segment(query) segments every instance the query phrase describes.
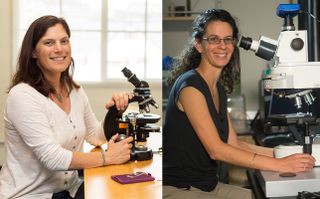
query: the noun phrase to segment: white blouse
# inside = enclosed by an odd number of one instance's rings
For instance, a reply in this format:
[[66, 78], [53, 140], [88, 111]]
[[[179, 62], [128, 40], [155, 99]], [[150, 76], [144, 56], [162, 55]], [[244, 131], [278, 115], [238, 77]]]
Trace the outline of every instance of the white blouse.
[[29, 85], [24, 83], [20, 83], [12, 88], [9, 93], [4, 111], [5, 129], [5, 158], [3, 166], [0, 172], [0, 199], [13, 198], [52, 198], [52, 194], [64, 190], [68, 190], [73, 197], [82, 182], [78, 177], [77, 171], [72, 171], [68, 170], [72, 159], [72, 152], [77, 151], [82, 151], [84, 140], [96, 146], [105, 143], [106, 139], [104, 135], [102, 122], [97, 120], [90, 106], [87, 95], [82, 88], [78, 89], [73, 89], [70, 94], [71, 108], [69, 115], [65, 112], [49, 98], [46, 97]]

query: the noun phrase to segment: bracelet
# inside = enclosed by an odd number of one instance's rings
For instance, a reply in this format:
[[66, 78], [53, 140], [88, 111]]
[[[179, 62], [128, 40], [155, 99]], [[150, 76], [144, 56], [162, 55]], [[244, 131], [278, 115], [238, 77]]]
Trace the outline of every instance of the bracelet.
[[103, 161], [103, 165], [101, 166], [105, 166], [106, 164], [106, 156], [105, 151], [102, 147], [101, 145], [100, 147]]

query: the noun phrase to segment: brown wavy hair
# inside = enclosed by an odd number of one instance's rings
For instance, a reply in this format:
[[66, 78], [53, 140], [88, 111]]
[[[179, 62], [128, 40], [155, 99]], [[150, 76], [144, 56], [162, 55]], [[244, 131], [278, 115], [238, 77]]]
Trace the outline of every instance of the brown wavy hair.
[[[71, 35], [69, 26], [63, 18], [59, 18], [55, 16], [47, 15], [37, 19], [31, 24], [26, 33], [23, 40], [18, 60], [17, 66], [17, 70], [13, 77], [10, 85], [9, 90], [16, 85], [22, 82], [26, 83], [35, 88], [39, 92], [45, 96], [48, 97], [50, 93], [56, 93], [56, 91], [50, 83], [46, 78], [39, 67], [36, 59], [32, 57], [32, 52], [34, 52], [36, 46], [39, 41], [45, 34], [48, 29], [49, 28], [57, 24], [61, 24], [67, 33], [69, 38]], [[75, 60], [71, 59], [71, 63], [67, 69], [61, 73], [61, 77], [60, 80], [62, 84], [68, 91], [70, 93], [73, 88], [79, 89], [81, 87], [74, 82], [73, 78], [74, 66], [74, 61]]]
[[[176, 79], [183, 73], [190, 70], [198, 67], [201, 61], [201, 55], [196, 49], [194, 45], [194, 41], [196, 40], [202, 41], [206, 31], [208, 24], [213, 21], [220, 21], [229, 23], [232, 28], [233, 32], [233, 38], [238, 42], [238, 34], [239, 32], [235, 21], [233, 17], [227, 11], [220, 9], [210, 9], [200, 14], [194, 21], [192, 29], [192, 33], [190, 41], [188, 45], [177, 58], [174, 64], [173, 70], [171, 71], [171, 75], [168, 80], [168, 84], [173, 84]], [[236, 81], [238, 81], [240, 77], [240, 61], [239, 48], [235, 45], [234, 51], [231, 58], [229, 62], [223, 69], [219, 80], [226, 89], [229, 94], [233, 91], [233, 87]]]

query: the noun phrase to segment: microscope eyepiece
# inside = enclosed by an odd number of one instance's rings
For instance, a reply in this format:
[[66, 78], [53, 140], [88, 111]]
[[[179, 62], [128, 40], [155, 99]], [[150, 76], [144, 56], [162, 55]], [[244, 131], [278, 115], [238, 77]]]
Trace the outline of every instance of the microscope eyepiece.
[[133, 74], [130, 70], [125, 67], [122, 70], [122, 72], [126, 78], [127, 78], [129, 82], [133, 84], [135, 87], [139, 87], [141, 83], [141, 81], [137, 78], [135, 74]]
[[273, 57], [275, 53], [277, 48], [276, 41], [274, 41], [266, 37], [261, 37], [259, 41], [256, 41], [249, 37], [246, 37], [242, 36], [239, 41], [238, 46], [246, 50], [251, 50], [255, 52], [255, 55], [266, 60], [271, 60]]
[[244, 48], [242, 49], [249, 50], [251, 48], [252, 40], [253, 42], [252, 38], [248, 37], [245, 37], [243, 35], [240, 39], [239, 43], [239, 47]]

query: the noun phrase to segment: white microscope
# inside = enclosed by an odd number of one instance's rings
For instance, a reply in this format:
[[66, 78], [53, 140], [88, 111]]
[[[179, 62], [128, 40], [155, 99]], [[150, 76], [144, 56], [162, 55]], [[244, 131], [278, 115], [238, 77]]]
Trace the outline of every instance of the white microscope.
[[[269, 67], [263, 78], [264, 87], [265, 89], [276, 90], [280, 88], [281, 92], [275, 91], [277, 95], [292, 100], [297, 108], [301, 107], [303, 103], [311, 106], [315, 100], [315, 98], [312, 93], [312, 89], [320, 88], [320, 62], [308, 62], [307, 34], [307, 30], [295, 30], [293, 23], [293, 17], [299, 14], [300, 10], [300, 4], [280, 4], [277, 9], [277, 15], [285, 20], [277, 41], [263, 36], [260, 37], [259, 41], [255, 41], [248, 37], [240, 37], [239, 46], [245, 49], [254, 51], [257, 56], [269, 61]], [[301, 142], [296, 146], [282, 146], [276, 147], [276, 156], [288, 155], [288, 151], [297, 152], [302, 152], [303, 147], [306, 153], [313, 153], [313, 155], [317, 156], [317, 166], [320, 166], [320, 145], [315, 144], [311, 148], [312, 142], [308, 130], [308, 122], [316, 122], [311, 112], [302, 113], [301, 111], [294, 114], [277, 115], [277, 120], [281, 117], [286, 120], [295, 118], [294, 123], [298, 122], [307, 123], [304, 132], [305, 135], [300, 136]], [[284, 148], [285, 153], [281, 153]]]
[[[318, 192], [320, 185], [320, 144], [314, 141], [315, 135], [320, 133], [320, 128], [314, 128], [320, 124], [319, 115], [313, 114], [310, 107], [314, 106], [320, 98], [320, 95], [314, 95], [314, 91], [320, 89], [320, 62], [308, 62], [307, 30], [295, 30], [292, 18], [300, 13], [300, 4], [280, 4], [277, 9], [277, 15], [285, 20], [277, 41], [262, 36], [259, 41], [255, 41], [250, 38], [246, 37], [241, 38], [238, 45], [246, 50], [253, 50], [257, 56], [269, 61], [269, 65], [262, 78], [263, 86], [268, 93], [270, 108], [271, 106], [273, 97], [286, 99], [285, 103], [291, 103], [298, 111], [291, 114], [267, 114], [266, 121], [270, 122], [281, 123], [289, 128], [293, 133], [297, 142], [292, 145], [279, 145], [274, 148], [276, 158], [284, 157], [296, 153], [308, 153], [313, 155], [316, 159], [316, 166], [312, 171], [298, 173], [290, 177], [281, 176], [278, 172], [264, 171], [256, 171], [255, 175], [266, 197], [270, 198], [287, 197], [294, 198], [302, 192]], [[285, 109], [282, 105], [275, 109]]]

